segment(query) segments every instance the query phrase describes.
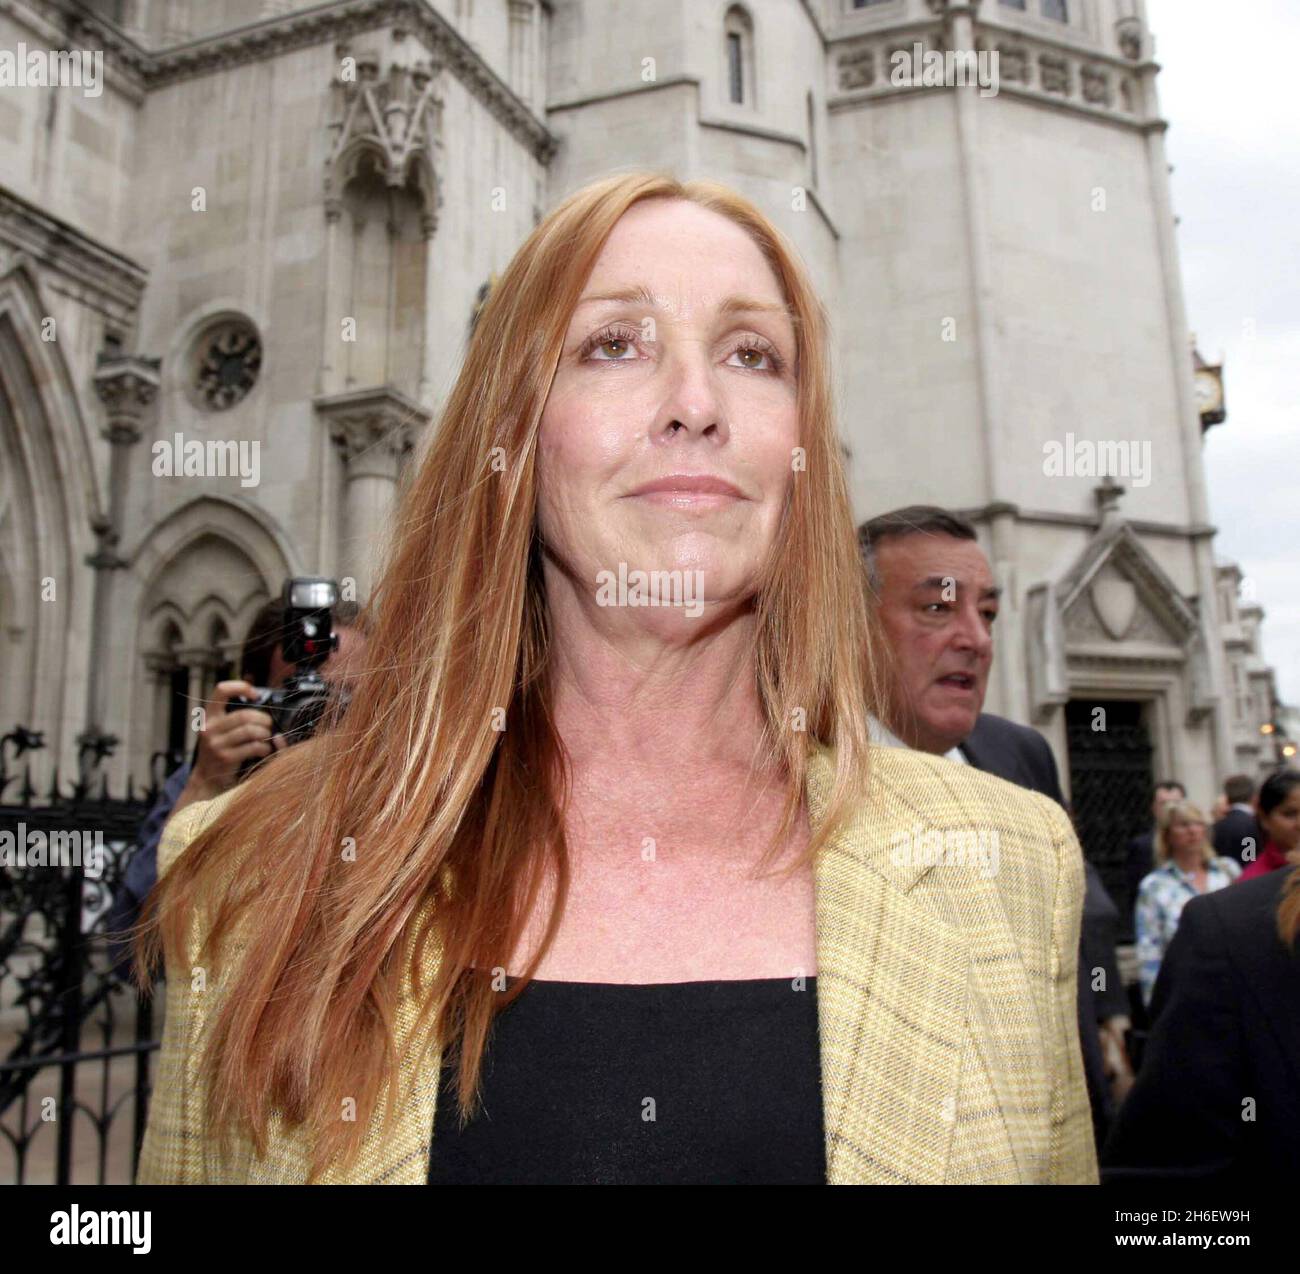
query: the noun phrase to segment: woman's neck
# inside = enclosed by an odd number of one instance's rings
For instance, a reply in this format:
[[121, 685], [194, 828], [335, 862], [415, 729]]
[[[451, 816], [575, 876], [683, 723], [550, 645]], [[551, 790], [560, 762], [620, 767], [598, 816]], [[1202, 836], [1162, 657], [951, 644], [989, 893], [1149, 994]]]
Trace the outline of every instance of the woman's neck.
[[754, 665], [754, 617], [747, 607], [725, 615], [692, 619], [679, 613], [627, 608], [597, 609], [560, 582], [549, 580], [552, 705], [558, 731], [575, 763], [597, 758], [604, 765], [626, 761], [639, 767], [660, 765], [678, 771], [694, 762], [751, 765], [762, 746], [765, 725]]
[[1176, 865], [1185, 873], [1194, 874], [1204, 866], [1203, 852], [1199, 849], [1190, 849], [1175, 852], [1173, 856]]

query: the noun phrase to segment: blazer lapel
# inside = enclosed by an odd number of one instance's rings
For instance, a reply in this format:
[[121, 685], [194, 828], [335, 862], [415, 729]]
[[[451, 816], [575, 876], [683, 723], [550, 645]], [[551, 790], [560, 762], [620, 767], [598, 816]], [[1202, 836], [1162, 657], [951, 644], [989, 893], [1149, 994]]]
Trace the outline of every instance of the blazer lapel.
[[[394, 1020], [395, 1049], [399, 1060], [396, 1101], [398, 1114], [393, 1129], [386, 1133], [378, 1115], [371, 1121], [358, 1161], [344, 1172], [332, 1166], [322, 1175], [321, 1184], [363, 1183], [376, 1185], [391, 1184], [422, 1185], [427, 1181], [428, 1165], [441, 1072], [441, 1053], [428, 1025], [417, 1032], [417, 1018], [424, 999], [417, 993], [409, 971], [409, 962], [403, 962], [406, 967]], [[421, 991], [426, 998], [439, 966], [440, 952], [437, 942], [427, 942], [422, 960]], [[431, 903], [423, 903], [418, 922], [422, 927], [431, 917]]]
[[[971, 956], [965, 936], [907, 895], [927, 868], [892, 852], [899, 832], [910, 832], [896, 812], [890, 815], [873, 796], [825, 846], [816, 863], [819, 1022], [828, 1179], [832, 1183], [943, 1183], [955, 1128], [962, 1048], [966, 1035]], [[826, 813], [834, 774], [824, 752], [810, 760], [807, 791], [811, 823], [818, 827]]]

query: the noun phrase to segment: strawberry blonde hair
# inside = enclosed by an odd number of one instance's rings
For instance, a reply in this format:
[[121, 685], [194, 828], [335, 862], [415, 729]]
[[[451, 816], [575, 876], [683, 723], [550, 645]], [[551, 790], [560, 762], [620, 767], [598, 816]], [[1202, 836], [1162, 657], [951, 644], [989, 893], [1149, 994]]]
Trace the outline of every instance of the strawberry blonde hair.
[[[405, 967], [419, 990], [425, 1026], [457, 1067], [461, 1117], [472, 1112], [491, 1017], [525, 986], [558, 929], [568, 878], [563, 816], [568, 767], [550, 710], [547, 609], [538, 546], [536, 453], [539, 425], [573, 311], [608, 236], [628, 208], [647, 199], [686, 199], [746, 229], [775, 273], [794, 324], [800, 449], [770, 561], [755, 596], [755, 664], [769, 756], [789, 779], [778, 845], [800, 812], [811, 745], [833, 747], [836, 766], [828, 810], [800, 863], [809, 863], [865, 788], [869, 713], [881, 703], [874, 636], [832, 409], [826, 315], [792, 246], [754, 205], [721, 184], [629, 171], [590, 184], [561, 202], [530, 234], [485, 302], [436, 432], [401, 496], [384, 571], [367, 615], [370, 634], [347, 712], [322, 733], [257, 770], [223, 814], [188, 846], [156, 887], [139, 949], [143, 970], [161, 945], [170, 960], [180, 958], [191, 919], [205, 916], [204, 952], [211, 953], [238, 928], [239, 959], [229, 971], [203, 1054], [209, 1136], [246, 1135], [262, 1154], [273, 1112], [311, 1136], [313, 1177], [337, 1157], [351, 1163], [373, 1114], [392, 1120], [396, 1058], [391, 1026]], [[522, 978], [505, 993], [494, 991], [487, 970], [506, 966], [550, 871], [557, 885], [544, 941]], [[420, 960], [430, 941], [441, 953], [433, 986], [419, 986]], [[337, 1117], [347, 1097], [356, 1101], [356, 1119]], [[416, 923], [429, 900], [435, 923]], [[357, 848], [349, 860], [339, 850], [349, 836]]]

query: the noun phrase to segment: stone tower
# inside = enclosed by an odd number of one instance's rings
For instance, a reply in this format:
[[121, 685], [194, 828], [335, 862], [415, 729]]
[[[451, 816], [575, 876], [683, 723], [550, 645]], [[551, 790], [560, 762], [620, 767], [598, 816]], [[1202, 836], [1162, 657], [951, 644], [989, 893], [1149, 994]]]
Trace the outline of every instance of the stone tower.
[[1234, 754], [1196, 404], [1150, 35], [1138, 0], [828, 0], [658, 4], [632, 37], [606, 5], [560, 0], [551, 25], [549, 124], [562, 141], [551, 171], [551, 198], [611, 167], [636, 162], [725, 179], [753, 197], [798, 243], [829, 306], [836, 331], [840, 418], [859, 516], [922, 501], [960, 509], [974, 521], [1005, 591], [988, 707], [1047, 732], [1065, 772], [1089, 740], [1069, 725], [1084, 709], [1114, 704], [1154, 766], [1176, 769], [1200, 793], [1241, 759]]

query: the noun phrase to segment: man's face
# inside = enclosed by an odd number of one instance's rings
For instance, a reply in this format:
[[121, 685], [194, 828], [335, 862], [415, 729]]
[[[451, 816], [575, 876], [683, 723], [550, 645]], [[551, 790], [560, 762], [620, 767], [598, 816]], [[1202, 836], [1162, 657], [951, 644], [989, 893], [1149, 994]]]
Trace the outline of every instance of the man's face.
[[1157, 822], [1165, 805], [1185, 799], [1185, 794], [1179, 786], [1157, 787], [1153, 803], [1153, 815]]
[[884, 539], [874, 553], [880, 585], [880, 614], [895, 660], [896, 673], [894, 727], [910, 747], [940, 755], [968, 737], [982, 708], [993, 655], [992, 628], [998, 612], [998, 594], [989, 564], [977, 543], [941, 534], [917, 533]]
[[[338, 645], [321, 666], [321, 675], [328, 681], [342, 682], [357, 674], [361, 655], [364, 650], [366, 637], [358, 628], [336, 624], [335, 632], [338, 637]], [[269, 677], [269, 685], [274, 688], [282, 687], [294, 671], [294, 665], [285, 661], [281, 646], [277, 645], [272, 654]]]

